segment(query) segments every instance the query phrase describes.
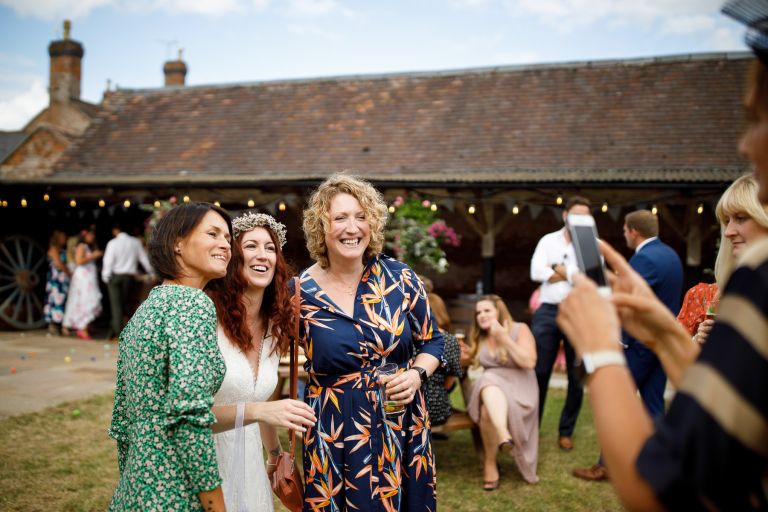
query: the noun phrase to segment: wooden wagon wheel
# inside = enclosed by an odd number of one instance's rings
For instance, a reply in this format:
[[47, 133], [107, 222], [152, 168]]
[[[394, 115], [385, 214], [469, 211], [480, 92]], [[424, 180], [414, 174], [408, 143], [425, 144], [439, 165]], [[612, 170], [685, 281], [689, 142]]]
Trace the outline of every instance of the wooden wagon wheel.
[[23, 236], [12, 236], [3, 240], [0, 244], [0, 323], [5, 323], [15, 328], [22, 329], [32, 329], [44, 327], [45, 321], [43, 314], [43, 304], [41, 298], [44, 294], [45, 273], [47, 269], [45, 252], [42, 247], [30, 238]]

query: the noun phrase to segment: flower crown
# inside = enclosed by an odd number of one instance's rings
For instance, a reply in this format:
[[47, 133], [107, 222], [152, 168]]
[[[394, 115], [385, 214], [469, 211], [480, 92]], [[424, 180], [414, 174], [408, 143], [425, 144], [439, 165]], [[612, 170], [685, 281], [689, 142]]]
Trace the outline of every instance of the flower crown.
[[287, 233], [285, 226], [270, 215], [262, 213], [256, 213], [248, 211], [233, 219], [232, 224], [234, 238], [238, 238], [241, 234], [252, 230], [256, 227], [263, 227], [267, 228], [274, 233], [277, 238], [281, 248], [285, 245]]

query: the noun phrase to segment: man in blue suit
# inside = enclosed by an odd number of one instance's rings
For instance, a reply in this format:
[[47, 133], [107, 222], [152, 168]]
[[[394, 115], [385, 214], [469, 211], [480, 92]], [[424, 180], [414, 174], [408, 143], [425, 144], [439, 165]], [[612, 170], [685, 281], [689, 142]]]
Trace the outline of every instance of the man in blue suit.
[[[648, 210], [637, 210], [626, 215], [623, 230], [627, 246], [636, 252], [629, 261], [632, 268], [644, 278], [657, 296], [676, 317], [679, 311], [682, 289], [683, 271], [680, 259], [673, 249], [658, 239], [659, 226], [657, 217]], [[657, 357], [641, 343], [622, 331], [622, 343], [624, 344], [627, 363], [644, 404], [654, 419], [664, 415], [664, 392], [666, 385], [666, 376]], [[574, 476], [588, 480], [606, 480], [608, 476], [601, 459], [597, 464], [589, 468], [573, 470]]]

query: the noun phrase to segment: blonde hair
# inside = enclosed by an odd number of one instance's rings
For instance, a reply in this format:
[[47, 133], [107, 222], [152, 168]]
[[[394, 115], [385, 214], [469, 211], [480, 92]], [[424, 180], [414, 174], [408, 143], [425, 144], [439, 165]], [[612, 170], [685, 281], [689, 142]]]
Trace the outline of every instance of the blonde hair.
[[[475, 313], [469, 335], [469, 346], [474, 363], [477, 364], [477, 360], [480, 344], [488, 338], [489, 333], [479, 327], [477, 320], [477, 313]], [[512, 324], [514, 320], [503, 300], [500, 296], [493, 294], [480, 296], [475, 305], [483, 301], [490, 301], [498, 312], [498, 322], [503, 325], [507, 323]], [[506, 350], [499, 347], [498, 355], [501, 362], [505, 362], [509, 356]]]
[[367, 181], [359, 177], [342, 172], [333, 174], [317, 187], [309, 199], [307, 208], [303, 211], [303, 229], [308, 250], [312, 259], [318, 262], [322, 268], [328, 268], [329, 262], [325, 236], [330, 228], [330, 219], [329, 214], [331, 202], [337, 194], [344, 193], [351, 195], [360, 203], [371, 231], [371, 239], [363, 257], [365, 261], [382, 251], [384, 243], [384, 230], [388, 215], [388, 209], [381, 193], [377, 190]]
[[440, 296], [433, 292], [429, 292], [427, 294], [433, 317], [437, 324], [439, 329], [442, 331], [451, 332], [451, 320], [445, 302]]
[[715, 264], [715, 277], [718, 287], [722, 290], [735, 267], [737, 262], [733, 254], [733, 246], [731, 242], [725, 235], [728, 218], [740, 213], [745, 214], [764, 228], [768, 229], [768, 206], [762, 205], [758, 199], [758, 183], [751, 174], [742, 176], [733, 182], [723, 194], [717, 204], [715, 212], [718, 220], [721, 225], [721, 237], [720, 246]]

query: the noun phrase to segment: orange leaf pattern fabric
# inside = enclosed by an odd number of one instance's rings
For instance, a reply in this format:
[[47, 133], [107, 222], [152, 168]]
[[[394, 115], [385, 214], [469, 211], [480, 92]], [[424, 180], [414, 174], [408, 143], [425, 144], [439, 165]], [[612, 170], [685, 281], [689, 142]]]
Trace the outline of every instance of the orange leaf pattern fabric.
[[418, 353], [429, 353], [442, 361], [443, 339], [434, 321], [422, 283], [408, 266], [384, 255], [372, 257], [366, 266], [357, 288], [353, 315], [349, 316], [331, 300], [306, 271], [301, 274], [301, 336], [307, 358], [305, 366], [309, 379], [304, 398], [314, 410], [319, 422], [305, 433], [304, 462], [306, 485], [304, 510], [308, 512], [363, 511], [436, 511], [436, 479], [429, 418], [424, 389], [419, 390], [400, 418], [386, 419], [374, 371], [385, 361], [407, 368]]

